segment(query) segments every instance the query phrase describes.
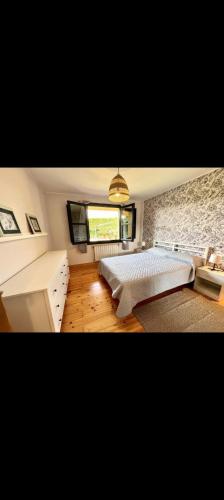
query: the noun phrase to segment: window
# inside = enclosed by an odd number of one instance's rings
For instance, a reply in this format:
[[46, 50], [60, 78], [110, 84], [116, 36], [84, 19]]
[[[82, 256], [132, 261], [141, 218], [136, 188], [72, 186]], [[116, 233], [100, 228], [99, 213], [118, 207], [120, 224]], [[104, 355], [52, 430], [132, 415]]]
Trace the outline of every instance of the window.
[[93, 206], [87, 206], [87, 213], [89, 228], [89, 242], [106, 241], [120, 241], [120, 208], [111, 207]]
[[69, 201], [67, 203], [67, 209], [70, 233], [71, 241], [74, 244], [88, 243], [86, 244], [97, 243], [127, 241], [133, 241], [135, 237], [136, 227], [136, 212], [135, 205], [133, 204], [123, 207], [116, 205], [105, 204], [105, 205], [90, 203], [87, 204]]

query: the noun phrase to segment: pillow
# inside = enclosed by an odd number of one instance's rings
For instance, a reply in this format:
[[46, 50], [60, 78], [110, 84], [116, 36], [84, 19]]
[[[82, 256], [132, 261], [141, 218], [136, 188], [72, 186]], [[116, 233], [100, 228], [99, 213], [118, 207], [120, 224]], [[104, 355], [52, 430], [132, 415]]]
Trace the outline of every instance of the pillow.
[[172, 258], [176, 260], [192, 264], [195, 266], [193, 267], [199, 267], [203, 265], [203, 257], [186, 253], [187, 252], [172, 252], [172, 255], [167, 255], [167, 258]]
[[171, 254], [171, 251], [161, 248], [160, 248], [155, 247], [151, 248], [145, 251], [150, 253], [150, 255], [161, 256], [161, 257], [165, 257], [170, 254]]

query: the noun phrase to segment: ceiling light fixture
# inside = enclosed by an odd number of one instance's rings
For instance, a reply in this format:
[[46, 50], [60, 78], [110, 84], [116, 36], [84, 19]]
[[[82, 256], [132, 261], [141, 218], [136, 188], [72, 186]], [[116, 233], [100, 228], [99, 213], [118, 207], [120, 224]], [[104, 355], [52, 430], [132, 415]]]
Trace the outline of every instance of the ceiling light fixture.
[[110, 201], [115, 202], [124, 202], [128, 201], [130, 197], [128, 188], [127, 184], [125, 180], [119, 173], [119, 167], [118, 169], [118, 174], [112, 179], [109, 190], [109, 194], [108, 197]]

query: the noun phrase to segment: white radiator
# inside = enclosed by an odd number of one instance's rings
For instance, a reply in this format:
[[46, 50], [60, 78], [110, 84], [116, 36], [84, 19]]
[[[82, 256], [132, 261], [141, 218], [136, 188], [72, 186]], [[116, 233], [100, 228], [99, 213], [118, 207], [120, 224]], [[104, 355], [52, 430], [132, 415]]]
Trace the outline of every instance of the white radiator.
[[98, 245], [94, 246], [94, 251], [95, 261], [99, 261], [101, 259], [105, 257], [109, 257], [114, 255], [118, 255], [119, 251], [119, 244], [117, 243], [113, 244], [106, 244]]

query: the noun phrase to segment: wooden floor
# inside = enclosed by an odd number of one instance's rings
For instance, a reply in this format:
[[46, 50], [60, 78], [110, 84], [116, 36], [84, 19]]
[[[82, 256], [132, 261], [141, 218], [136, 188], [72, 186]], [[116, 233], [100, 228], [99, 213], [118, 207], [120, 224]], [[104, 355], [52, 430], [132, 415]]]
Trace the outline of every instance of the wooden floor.
[[131, 314], [123, 319], [117, 318], [115, 314], [118, 304], [118, 300], [112, 298], [112, 293], [111, 289], [103, 277], [99, 276], [97, 271], [98, 267], [97, 263], [86, 264], [70, 266], [70, 278], [61, 331], [68, 332], [144, 332], [143, 328], [133, 314]]
[[[67, 297], [65, 307], [61, 332], [71, 333], [78, 332], [144, 332], [143, 328], [135, 316], [131, 314], [123, 319], [117, 318], [115, 314], [119, 301], [112, 298], [112, 293], [111, 289], [103, 277], [99, 276], [98, 271], [98, 263], [92, 263], [86, 264], [70, 266], [70, 278]], [[170, 293], [170, 290], [161, 295], [144, 302], [148, 302], [157, 299]], [[218, 303], [220, 306], [224, 306], [224, 300]]]

